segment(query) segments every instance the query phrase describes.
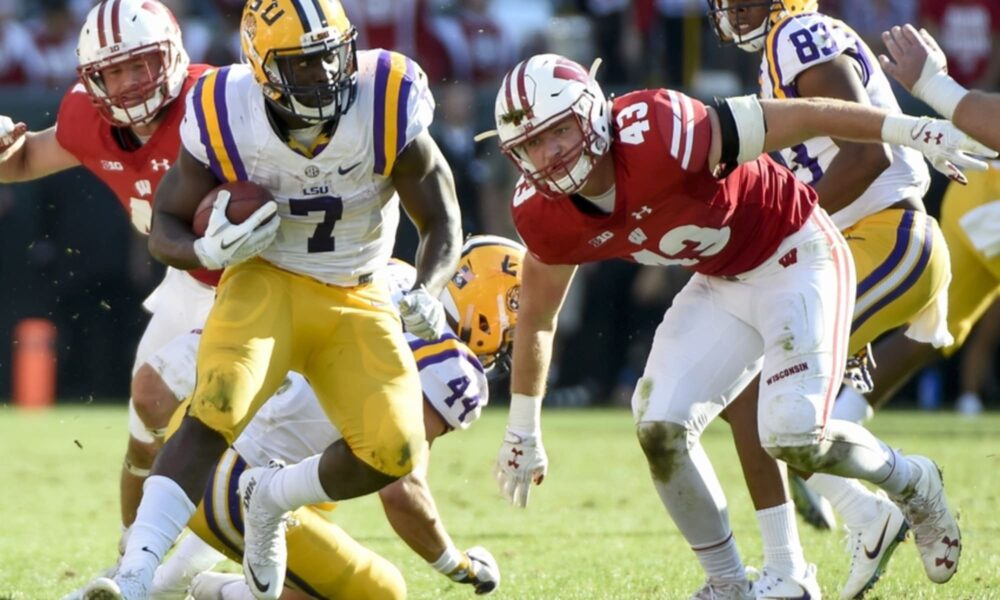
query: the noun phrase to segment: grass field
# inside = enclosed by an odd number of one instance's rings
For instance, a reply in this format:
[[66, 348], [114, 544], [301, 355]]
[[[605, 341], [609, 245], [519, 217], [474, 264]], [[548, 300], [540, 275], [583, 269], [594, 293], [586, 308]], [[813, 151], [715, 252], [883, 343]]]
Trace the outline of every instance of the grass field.
[[[486, 545], [499, 560], [504, 578], [496, 599], [598, 599], [683, 598], [702, 583], [699, 567], [651, 488], [628, 412], [618, 410], [550, 411], [544, 415], [546, 445], [550, 458], [550, 473], [543, 486], [533, 490], [527, 511], [510, 508], [497, 496], [490, 468], [503, 432], [505, 410], [487, 410], [481, 422], [466, 432], [448, 435], [434, 446], [430, 480], [446, 523], [459, 546]], [[125, 440], [125, 408], [92, 405], [28, 414], [3, 406], [0, 417], [0, 600], [58, 598], [113, 562], [118, 531], [117, 477]], [[968, 420], [947, 414], [889, 413], [873, 421], [873, 430], [905, 451], [929, 454], [941, 463], [953, 508], [960, 512], [965, 544], [961, 569], [949, 585], [937, 586], [925, 579], [913, 543], [901, 545], [886, 576], [869, 598], [1000, 599], [1000, 414]], [[412, 598], [472, 598], [471, 589], [451, 584], [433, 571], [395, 537], [375, 501], [364, 499], [345, 503], [333, 514], [340, 525], [402, 568]], [[729, 496], [732, 521], [747, 564], [760, 566], [761, 552], [756, 523], [725, 427], [717, 424], [705, 436], [705, 444]], [[840, 533], [817, 533], [803, 525], [802, 536], [808, 559], [817, 563], [825, 595], [836, 598], [849, 561]]]

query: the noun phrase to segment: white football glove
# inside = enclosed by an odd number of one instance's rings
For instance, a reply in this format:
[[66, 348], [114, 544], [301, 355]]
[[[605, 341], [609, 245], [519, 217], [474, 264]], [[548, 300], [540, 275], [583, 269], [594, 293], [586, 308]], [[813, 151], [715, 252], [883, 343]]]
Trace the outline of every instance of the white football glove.
[[444, 307], [439, 299], [429, 293], [425, 287], [421, 285], [405, 294], [399, 303], [399, 309], [400, 315], [407, 331], [426, 341], [433, 341], [439, 339], [446, 329], [447, 325]]
[[15, 123], [9, 116], [0, 115], [0, 162], [4, 161], [21, 147], [25, 140], [25, 135], [27, 128], [24, 123]]
[[989, 158], [995, 158], [997, 153], [971, 138], [948, 121], [926, 117], [915, 117], [899, 114], [892, 114], [885, 118], [882, 129], [882, 140], [888, 143], [908, 146], [921, 152], [935, 169], [952, 179], [964, 185], [968, 182], [961, 169], [969, 169], [983, 171], [988, 168], [987, 163], [970, 155], [974, 154]]
[[501, 576], [498, 564], [491, 553], [483, 547], [477, 546], [464, 551], [468, 562], [468, 568], [461, 566], [447, 576], [458, 583], [473, 585], [476, 595], [486, 595], [491, 593], [499, 587]]
[[495, 466], [495, 475], [502, 495], [512, 504], [523, 508], [527, 506], [531, 484], [540, 485], [547, 473], [548, 459], [542, 443], [540, 432], [535, 434], [519, 432], [508, 427]]
[[[274, 201], [269, 201], [258, 209], [240, 224], [231, 223], [226, 216], [226, 211], [231, 195], [226, 189], [218, 193], [213, 205], [205, 235], [194, 242], [194, 250], [201, 264], [209, 269], [215, 270], [236, 264], [258, 255], [274, 241], [281, 220], [276, 214], [277, 206]], [[269, 222], [260, 224], [272, 216]]]

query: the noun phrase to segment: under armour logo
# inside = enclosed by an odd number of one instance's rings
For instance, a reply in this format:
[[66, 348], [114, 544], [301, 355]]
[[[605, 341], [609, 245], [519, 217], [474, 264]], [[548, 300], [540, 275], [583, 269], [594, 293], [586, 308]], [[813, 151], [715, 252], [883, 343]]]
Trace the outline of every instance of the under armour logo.
[[524, 455], [524, 451], [520, 450], [516, 448], [512, 448], [511, 452], [514, 458], [510, 459], [507, 464], [514, 469], [518, 469], [521, 465], [517, 462], [517, 458]]
[[956, 562], [947, 557], [952, 548], [960, 549], [960, 539], [951, 539], [948, 535], [942, 538], [942, 543], [946, 546], [945, 551], [945, 557], [935, 558], [935, 566], [939, 566], [943, 565], [948, 569], [952, 569]]
[[783, 268], [787, 268], [797, 262], [797, 250], [798, 249], [794, 248], [781, 257], [778, 262]]
[[151, 159], [150, 162], [151, 168], [155, 171], [168, 170], [170, 166], [169, 159], [161, 159], [159, 160], [155, 159]]
[[924, 131], [924, 143], [928, 145], [933, 138], [936, 145], [940, 145], [943, 137], [943, 133], [939, 133], [933, 137], [929, 131]]
[[512, 454], [516, 455], [515, 456], [515, 457], [519, 456], [523, 456], [524, 452], [524, 451], [523, 451], [516, 448], [512, 449]]
[[638, 211], [631, 213], [635, 220], [641, 220], [645, 216], [652, 213], [652, 211], [649, 207], [644, 205]]

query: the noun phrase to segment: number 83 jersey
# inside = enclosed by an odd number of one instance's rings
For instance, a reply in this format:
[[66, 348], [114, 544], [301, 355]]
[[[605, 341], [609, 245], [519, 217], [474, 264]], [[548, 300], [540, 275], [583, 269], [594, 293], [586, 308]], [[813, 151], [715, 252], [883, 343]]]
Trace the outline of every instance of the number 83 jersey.
[[[761, 97], [766, 98], [797, 98], [796, 78], [806, 70], [844, 55], [853, 60], [872, 105], [899, 114], [900, 109], [889, 83], [876, 58], [864, 41], [844, 23], [820, 13], [806, 13], [788, 17], [771, 28], [766, 39], [760, 71]], [[929, 184], [929, 173], [921, 155], [917, 151], [900, 146], [891, 146], [892, 163], [856, 201], [831, 216], [841, 231], [864, 217], [873, 214], [905, 198], [922, 198]], [[800, 181], [813, 185], [820, 180], [838, 151], [838, 147], [829, 137], [811, 139], [781, 151], [781, 157]]]
[[233, 65], [210, 72], [200, 79], [187, 97], [186, 113], [181, 128], [182, 143], [187, 152], [211, 169], [219, 181], [248, 180], [269, 189], [277, 201], [281, 223], [275, 243], [260, 256], [280, 268], [335, 285], [354, 286], [360, 278], [384, 267], [391, 254], [399, 218], [399, 200], [390, 178], [395, 161], [409, 142], [430, 126], [435, 104], [423, 72], [415, 62], [400, 54], [383, 50], [357, 51], [358, 83], [357, 99], [329, 135], [317, 127], [315, 141], [309, 146], [276, 130], [269, 115], [263, 91], [247, 65]]

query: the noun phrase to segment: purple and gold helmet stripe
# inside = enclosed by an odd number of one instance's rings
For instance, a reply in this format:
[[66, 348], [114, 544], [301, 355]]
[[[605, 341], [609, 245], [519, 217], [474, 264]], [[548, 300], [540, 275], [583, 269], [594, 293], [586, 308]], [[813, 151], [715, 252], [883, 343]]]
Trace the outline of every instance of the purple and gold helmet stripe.
[[202, 141], [208, 157], [209, 165], [216, 177], [222, 181], [247, 180], [247, 174], [236, 145], [229, 119], [226, 98], [226, 82], [229, 72], [229, 66], [209, 73], [198, 81], [195, 88], [193, 103]]
[[407, 107], [410, 89], [416, 74], [414, 63], [403, 55], [387, 51], [381, 51], [377, 62], [375, 78], [374, 125], [375, 174], [388, 176], [405, 143], [408, 115]]

